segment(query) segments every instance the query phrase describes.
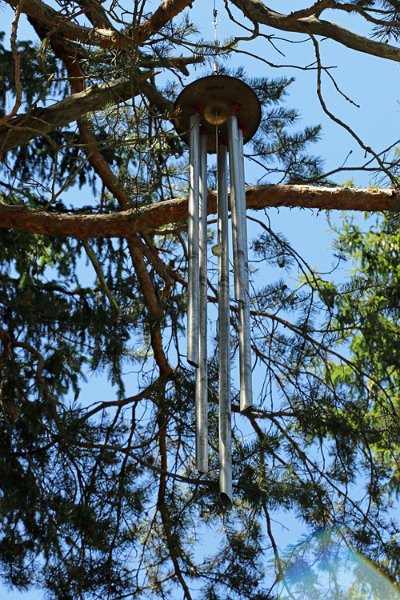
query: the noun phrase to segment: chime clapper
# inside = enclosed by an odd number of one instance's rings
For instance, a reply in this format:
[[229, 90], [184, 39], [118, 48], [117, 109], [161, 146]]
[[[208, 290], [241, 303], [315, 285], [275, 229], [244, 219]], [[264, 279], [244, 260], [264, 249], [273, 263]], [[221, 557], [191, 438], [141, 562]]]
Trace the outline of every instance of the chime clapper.
[[219, 244], [214, 244], [211, 249], [213, 254], [214, 255], [218, 257], [222, 256], [222, 255], [224, 251], [223, 247]]

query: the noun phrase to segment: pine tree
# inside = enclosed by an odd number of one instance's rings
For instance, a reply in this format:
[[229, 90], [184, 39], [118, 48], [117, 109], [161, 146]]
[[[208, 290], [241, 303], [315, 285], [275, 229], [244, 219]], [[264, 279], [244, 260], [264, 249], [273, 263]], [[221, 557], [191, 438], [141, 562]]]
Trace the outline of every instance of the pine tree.
[[[187, 363], [184, 350], [188, 268], [186, 223], [187, 149], [173, 128], [173, 104], [187, 77], [218, 55], [220, 71], [246, 80], [256, 92], [263, 108], [262, 126], [245, 154], [262, 169], [263, 185], [248, 190], [249, 209], [273, 204], [366, 209], [396, 209], [399, 156], [392, 148], [383, 156], [368, 148], [374, 168], [391, 189], [338, 189], [311, 148], [322, 132], [318, 123], [300, 127], [298, 111], [287, 106], [291, 77], [251, 77], [225, 60], [241, 46], [238, 38], [215, 44], [201, 38], [191, 20], [189, 0], [164, 0], [157, 9], [147, 1], [106, 5], [93, 0], [48, 5], [40, 0], [6, 0], [14, 15], [10, 41], [3, 36], [0, 48], [0, 145], [1, 151], [0, 232], [0, 565], [2, 580], [20, 590], [38, 584], [54, 599], [187, 598], [273, 600], [291, 575], [288, 557], [280, 554], [275, 533], [274, 517], [294, 512], [308, 533], [341, 529], [335, 546], [349, 544], [367, 557], [394, 583], [398, 582], [400, 554], [399, 525], [393, 512], [399, 491], [398, 217], [389, 214], [366, 232], [348, 218], [336, 235], [337, 260], [352, 262], [358, 270], [344, 283], [311, 267], [280, 232], [274, 230], [265, 214], [248, 213], [255, 231], [250, 251], [252, 268], [252, 351], [258, 384], [255, 408], [239, 414], [237, 383], [233, 379], [234, 507], [227, 513], [218, 502], [217, 409], [218, 340], [215, 334], [209, 354], [210, 473], [200, 477], [194, 466], [194, 371]], [[285, 16], [254, 0], [226, 1], [228, 11], [240, 9], [259, 37], [264, 25], [289, 33], [306, 33], [315, 45], [317, 70], [321, 73], [318, 36], [327, 37], [354, 50], [399, 61], [398, 36], [398, 2], [323, 2]], [[320, 17], [326, 8], [353, 13], [375, 25], [374, 38], [354, 34]], [[81, 388], [87, 376], [104, 372], [114, 388], [108, 401], [82, 397]], [[209, 303], [217, 303], [215, 266], [210, 253]], [[237, 314], [232, 303], [232, 362], [238, 353]], [[25, 14], [33, 31], [32, 39], [21, 41], [18, 28]], [[88, 198], [84, 206], [70, 200], [79, 189]], [[132, 391], [125, 372], [137, 372], [137, 389]], [[211, 535], [213, 547], [201, 549], [200, 537]], [[314, 556], [303, 552], [303, 568], [310, 567]], [[274, 275], [266, 285], [262, 273], [266, 265]], [[215, 188], [215, 168], [209, 167], [209, 186]], [[210, 197], [209, 213], [215, 212], [215, 197]], [[307, 588], [319, 599], [317, 586]]]

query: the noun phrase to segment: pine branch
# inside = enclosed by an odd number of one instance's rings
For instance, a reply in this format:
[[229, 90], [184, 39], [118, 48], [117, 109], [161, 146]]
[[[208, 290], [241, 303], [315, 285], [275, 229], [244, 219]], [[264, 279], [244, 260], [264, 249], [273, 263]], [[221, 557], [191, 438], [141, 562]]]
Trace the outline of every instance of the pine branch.
[[[125, 33], [112, 28], [101, 28], [97, 27], [91, 28], [73, 23], [71, 15], [65, 16], [41, 0], [24, 0], [22, 10], [27, 16], [39, 21], [51, 37], [55, 34], [62, 37], [66, 40], [71, 40], [90, 45], [95, 45], [105, 48], [127, 48], [136, 42]], [[8, 4], [14, 8], [18, 7], [18, 0], [6, 0]], [[79, 15], [86, 11], [86, 7], [83, 11], [79, 11]], [[73, 16], [79, 16], [77, 12]]]
[[[0, 201], [0, 228], [11, 228], [39, 234], [62, 236], [68, 236], [78, 239], [87, 239], [93, 237], [131, 237], [139, 232], [186, 220], [187, 216], [187, 198], [183, 197], [110, 214], [78, 214], [58, 213], [32, 209], [19, 205], [10, 206]], [[393, 189], [361, 189], [316, 187], [304, 185], [268, 185], [247, 187], [247, 209], [257, 210], [270, 207], [294, 207], [324, 210], [395, 211], [400, 210], [400, 194]], [[216, 214], [216, 194], [212, 191], [208, 197], [208, 214]]]
[[[334, 40], [343, 45], [354, 50], [394, 61], [400, 61], [400, 48], [384, 43], [371, 40], [366, 37], [357, 34], [335, 23], [320, 19], [314, 14], [299, 17], [296, 13], [286, 15], [272, 10], [259, 0], [232, 0], [232, 3], [242, 10], [243, 14], [247, 17], [254, 23], [265, 25], [283, 31], [307, 34], [307, 33]], [[331, 2], [329, 7], [336, 8], [341, 8], [339, 3]], [[321, 2], [317, 2], [314, 6], [328, 4]]]
[[146, 40], [159, 30], [187, 7], [191, 7], [193, 0], [163, 0], [157, 10], [153, 14], [148, 21], [141, 26], [138, 33], [138, 39], [142, 42]]
[[107, 104], [125, 101], [140, 93], [141, 89], [141, 83], [147, 78], [152, 76], [153, 71], [148, 71], [139, 75], [135, 80], [128, 78], [120, 78], [112, 82], [88, 88], [80, 92], [72, 94], [65, 99], [47, 108], [33, 110], [26, 114], [15, 117], [5, 125], [0, 127], [0, 156], [4, 155], [7, 151], [27, 142], [36, 137], [47, 134], [58, 127], [66, 125], [81, 118], [88, 113], [103, 109]]
[[119, 318], [121, 314], [121, 310], [115, 298], [111, 292], [108, 286], [104, 276], [100, 265], [95, 254], [90, 246], [87, 241], [83, 241], [83, 245], [86, 253], [95, 271], [99, 281], [101, 287], [104, 293], [109, 301], [111, 308], [116, 317]]

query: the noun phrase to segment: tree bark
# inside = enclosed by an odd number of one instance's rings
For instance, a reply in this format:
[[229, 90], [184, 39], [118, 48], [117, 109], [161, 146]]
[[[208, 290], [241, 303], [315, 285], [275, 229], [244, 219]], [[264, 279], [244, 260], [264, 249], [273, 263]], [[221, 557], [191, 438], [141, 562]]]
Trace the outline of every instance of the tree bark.
[[[110, 214], [72, 214], [35, 210], [22, 206], [10, 205], [0, 202], [0, 228], [8, 228], [41, 234], [73, 237], [77, 239], [85, 239], [95, 237], [131, 237], [136, 233], [187, 220], [187, 198], [178, 198], [167, 201]], [[296, 207], [323, 210], [383, 211], [400, 211], [400, 193], [392, 189], [359, 189], [316, 187], [303, 185], [268, 185], [248, 187], [246, 193], [247, 208], [254, 210], [276, 207]], [[216, 214], [216, 195], [213, 191], [208, 198], [208, 214]]]
[[149, 38], [156, 32], [160, 30], [163, 26], [174, 18], [178, 14], [188, 7], [191, 7], [193, 0], [163, 0], [150, 19], [140, 26], [136, 36], [141, 44], [142, 43]]
[[[96, 7], [96, 3], [87, 3], [88, 18], [95, 16], [96, 26], [92, 28], [76, 24], [64, 15], [41, 0], [24, 0], [21, 10], [28, 16], [39, 20], [49, 33], [50, 37], [54, 34], [60, 35], [65, 39], [98, 46], [105, 48], [112, 48], [125, 49], [144, 42], [187, 7], [191, 5], [193, 0], [163, 0], [158, 8], [150, 18], [134, 30], [120, 31], [111, 26], [110, 20], [106, 17], [106, 13], [101, 6]], [[19, 4], [19, 0], [6, 0], [9, 5], [16, 9]]]

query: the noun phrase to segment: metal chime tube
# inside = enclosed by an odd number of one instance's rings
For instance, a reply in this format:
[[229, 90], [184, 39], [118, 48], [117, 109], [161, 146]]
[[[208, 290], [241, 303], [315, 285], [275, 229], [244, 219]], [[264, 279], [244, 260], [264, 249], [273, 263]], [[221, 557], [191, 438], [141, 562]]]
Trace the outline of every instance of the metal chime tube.
[[229, 254], [228, 209], [227, 170], [227, 149], [225, 145], [219, 144], [217, 154], [217, 188], [218, 210], [218, 244], [220, 251], [218, 266], [218, 293], [219, 297], [218, 312], [219, 352], [219, 451], [220, 473], [219, 479], [220, 499], [223, 506], [230, 509], [232, 502], [232, 464], [231, 431], [231, 405], [230, 382], [230, 323], [229, 300]]
[[188, 211], [188, 297], [187, 320], [187, 356], [188, 362], [194, 366], [198, 366], [199, 362], [199, 331], [198, 327], [199, 321], [199, 181], [200, 149], [199, 124], [199, 116], [197, 113], [191, 116], [190, 121], [189, 158], [189, 188]]
[[238, 148], [239, 152], [241, 207], [241, 221], [243, 244], [244, 266], [244, 283], [243, 302], [239, 303], [240, 313], [240, 346], [242, 349], [243, 360], [240, 361], [240, 380], [241, 378], [240, 409], [242, 412], [251, 407], [253, 403], [252, 394], [252, 375], [251, 352], [250, 317], [249, 271], [248, 266], [248, 248], [247, 231], [245, 179], [244, 168], [243, 133], [239, 128], [239, 144]]
[[246, 205], [243, 148], [243, 137], [238, 125], [236, 116], [232, 115], [228, 121], [228, 136], [230, 163], [231, 201], [233, 248], [234, 252], [235, 296], [239, 305], [239, 351], [240, 373], [240, 410], [244, 411], [252, 406], [252, 379], [251, 358], [250, 325], [249, 281], [248, 270], [247, 232], [246, 221]]
[[239, 212], [240, 224], [243, 247], [242, 249], [243, 253], [244, 272], [243, 291], [243, 295], [245, 299], [249, 297], [248, 289], [249, 285], [248, 266], [248, 256], [247, 233], [246, 206], [245, 178], [244, 167], [243, 135], [242, 131], [239, 127], [238, 132], [238, 156], [239, 178], [239, 189], [240, 197], [239, 204], [240, 208]]
[[238, 149], [239, 139], [239, 130], [237, 124], [237, 120], [235, 116], [231, 116], [228, 120], [228, 144], [229, 148], [230, 180], [231, 213], [232, 227], [233, 258], [234, 266], [234, 294], [237, 301], [243, 300], [243, 289], [241, 285], [243, 278], [240, 274], [243, 270], [243, 251], [240, 250], [243, 248], [243, 243], [240, 239], [242, 229], [239, 222], [240, 217], [239, 208], [240, 199], [237, 198], [238, 192], [240, 188], [240, 177]]
[[196, 373], [196, 389], [195, 393], [196, 415], [196, 464], [199, 472], [208, 473], [208, 394], [207, 367], [207, 139], [205, 135], [200, 135], [199, 186], [199, 239], [198, 243], [199, 259], [199, 317], [197, 325], [198, 329], [198, 367]]

